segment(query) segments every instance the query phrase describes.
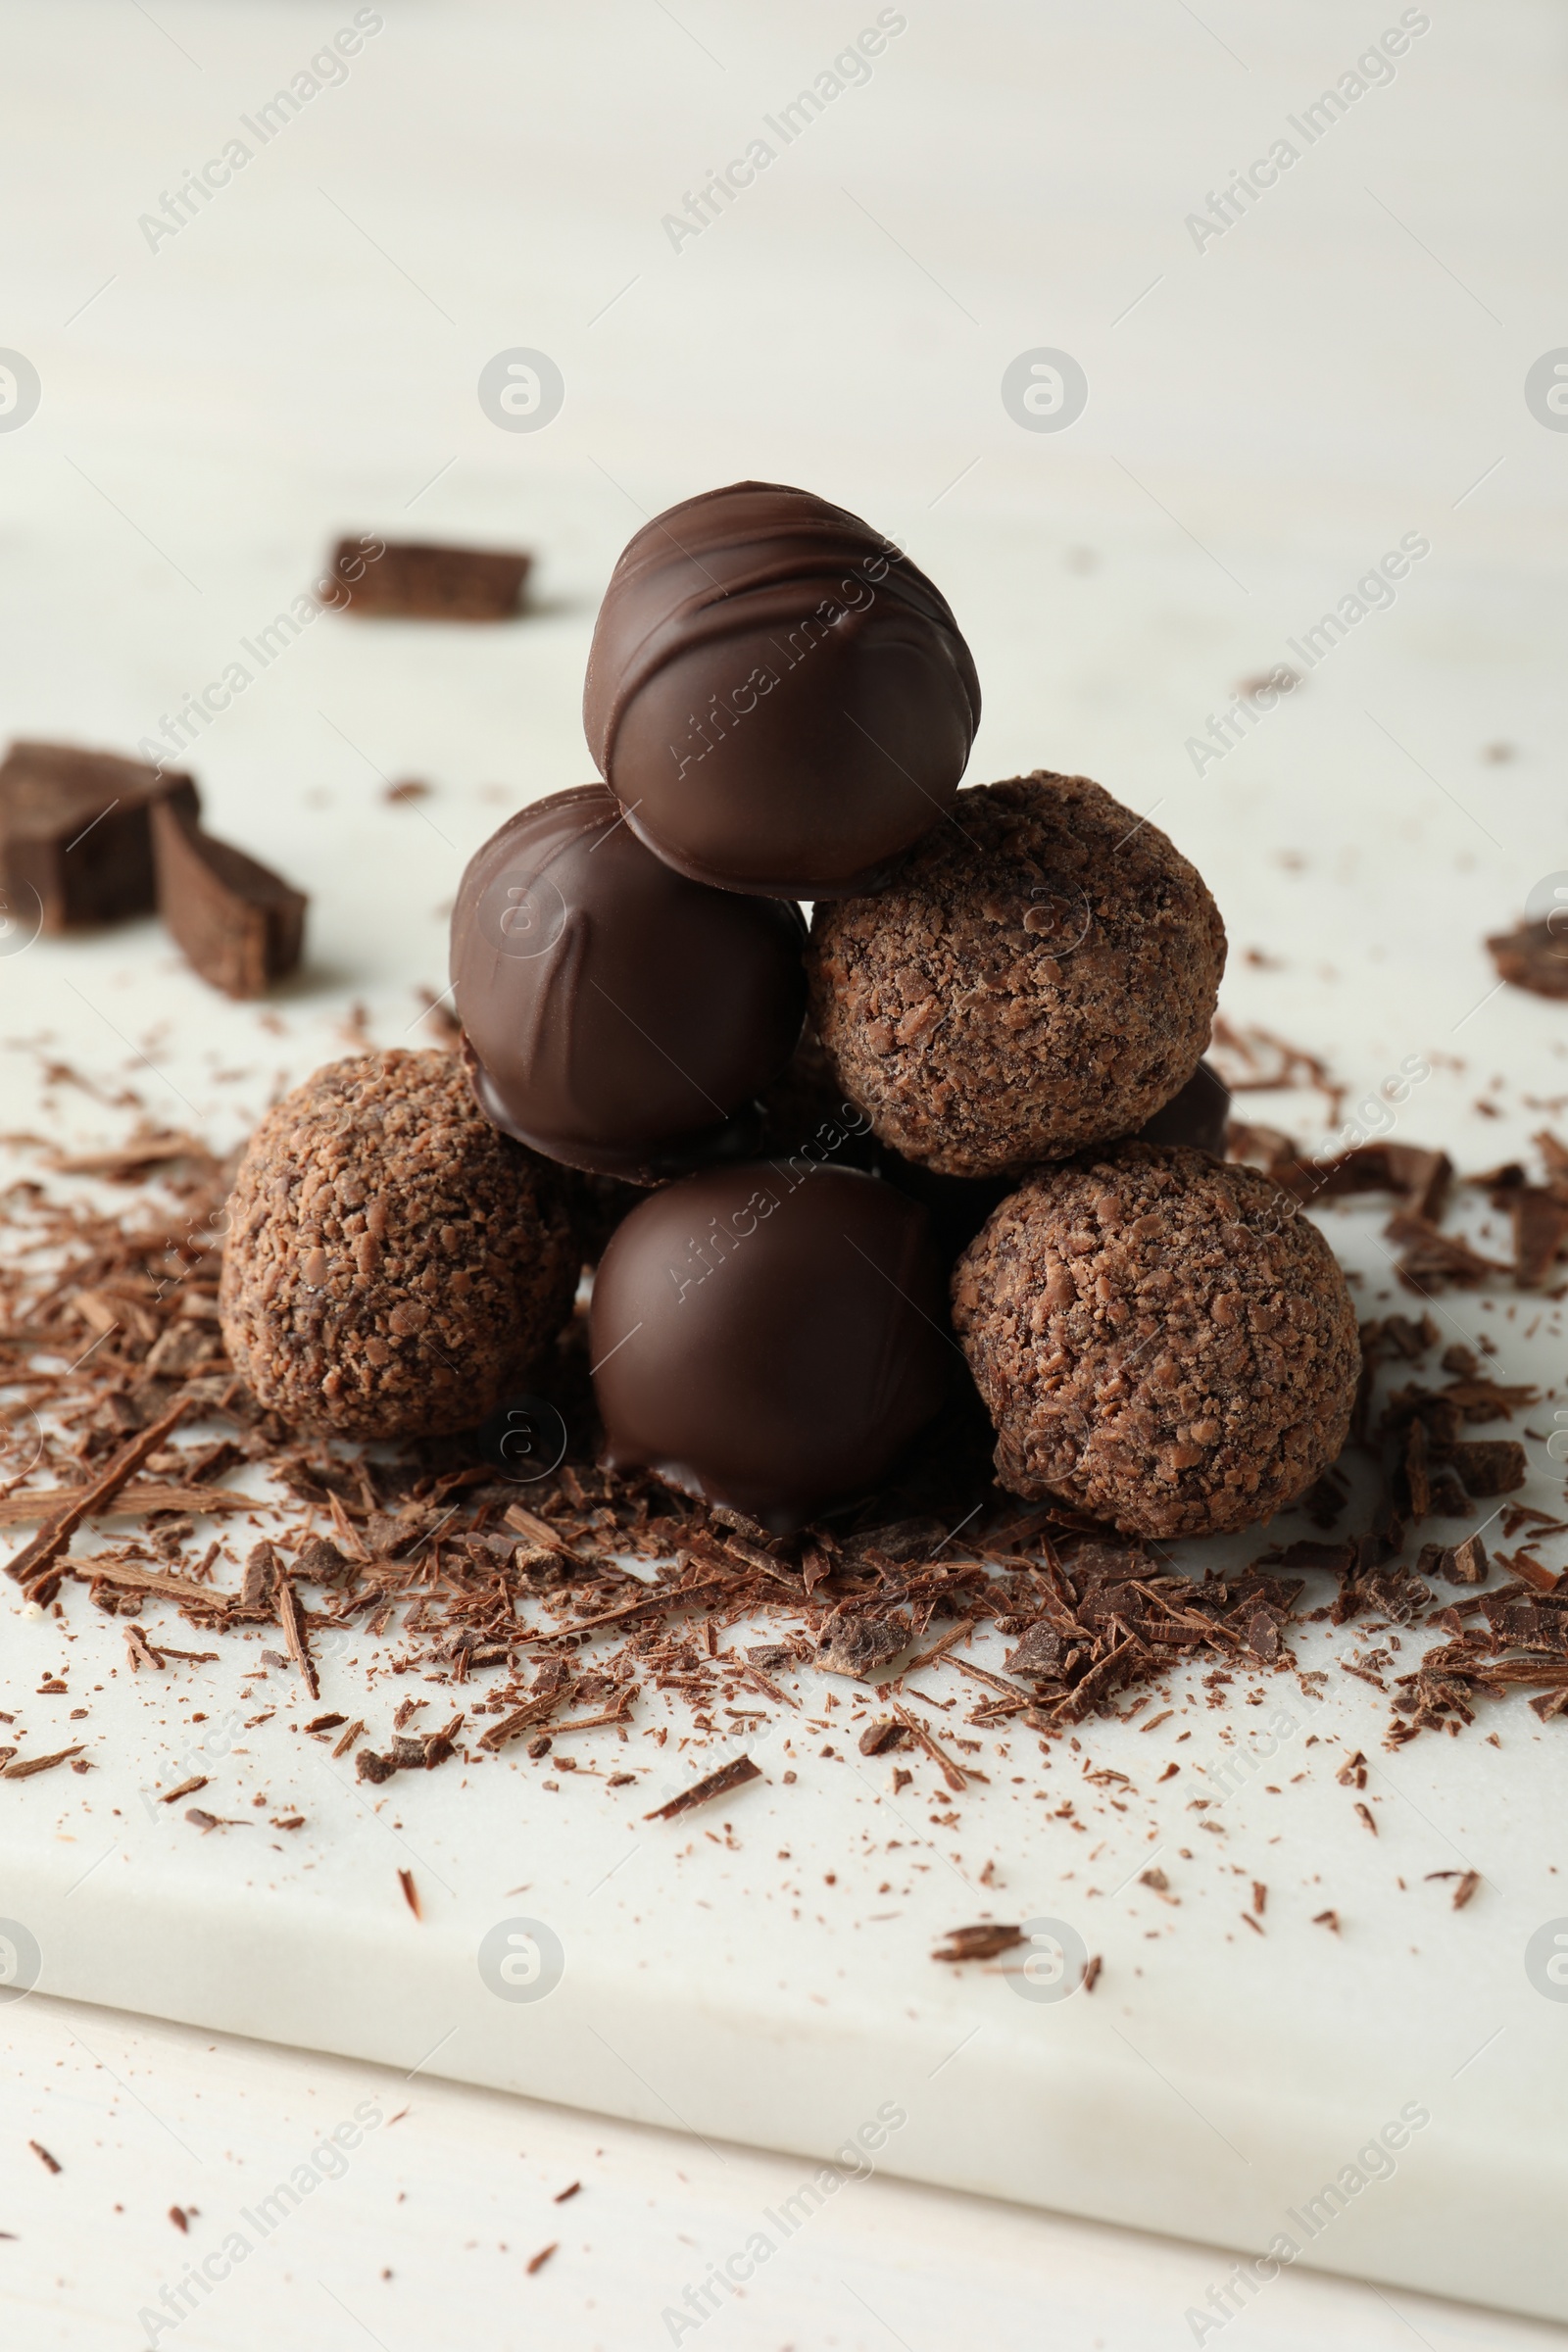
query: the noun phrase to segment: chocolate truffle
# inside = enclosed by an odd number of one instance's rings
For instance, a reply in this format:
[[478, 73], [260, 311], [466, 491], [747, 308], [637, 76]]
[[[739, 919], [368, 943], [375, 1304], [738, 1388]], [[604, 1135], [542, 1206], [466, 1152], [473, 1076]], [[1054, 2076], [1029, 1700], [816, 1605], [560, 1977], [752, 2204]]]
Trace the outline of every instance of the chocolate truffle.
[[941, 1269], [923, 1211], [873, 1177], [851, 1170], [758, 1163], [710, 1169], [653, 1194], [615, 1229], [597, 1273], [591, 1309], [590, 1348], [610, 1467], [648, 1467], [672, 1484], [784, 1533], [874, 1484], [940, 1408], [958, 1358], [948, 1325]]
[[1162, 1145], [1181, 1145], [1204, 1151], [1215, 1158], [1224, 1159], [1231, 1094], [1224, 1081], [1206, 1060], [1200, 1060], [1195, 1073], [1174, 1097], [1140, 1127], [1134, 1140]]
[[1038, 1171], [995, 1212], [954, 1270], [955, 1324], [998, 1434], [995, 1461], [1002, 1484], [1026, 1498], [1057, 1497], [1127, 1534], [1158, 1540], [1225, 1533], [1266, 1519], [1304, 1491], [1344, 1446], [1361, 1366], [1356, 1318], [1344, 1276], [1324, 1237], [1272, 1179], [1188, 1149], [1132, 1142]]
[[451, 974], [477, 1100], [497, 1126], [541, 1153], [577, 1168], [649, 1185], [717, 1156], [744, 1156], [757, 1148], [761, 1123], [754, 1100], [786, 1067], [805, 1015], [804, 922], [797, 907], [711, 889], [671, 871], [631, 833], [607, 787], [596, 784], [554, 795], [514, 814], [476, 853], [462, 879], [452, 920]]
[[981, 706], [974, 664], [947, 602], [925, 575], [861, 519], [801, 489], [748, 481], [687, 500], [652, 520], [628, 544], [614, 569], [596, 625], [587, 671], [583, 719], [591, 754], [642, 839], [680, 873], [730, 889], [788, 898], [824, 898], [869, 888], [890, 859], [923, 836], [948, 811], [967, 760]]
[[907, 1157], [951, 1176], [1010, 1175], [1137, 1129], [1180, 1089], [1207, 1043], [1226, 950], [1222, 922], [1200, 876], [1164, 836], [1089, 779], [1040, 772], [961, 793], [949, 819], [906, 857], [881, 895], [816, 906], [808, 964], [813, 1021], [850, 1096], [867, 1110], [877, 1136]]
[[472, 1428], [535, 1370], [569, 1314], [580, 1259], [554, 1170], [500, 1134], [478, 1112], [460, 1059], [450, 1053], [387, 1051], [326, 1066], [269, 1112], [251, 1140], [235, 1182], [220, 1286], [221, 1330], [231, 1360], [260, 1401], [299, 1430], [368, 1439], [437, 1435]]

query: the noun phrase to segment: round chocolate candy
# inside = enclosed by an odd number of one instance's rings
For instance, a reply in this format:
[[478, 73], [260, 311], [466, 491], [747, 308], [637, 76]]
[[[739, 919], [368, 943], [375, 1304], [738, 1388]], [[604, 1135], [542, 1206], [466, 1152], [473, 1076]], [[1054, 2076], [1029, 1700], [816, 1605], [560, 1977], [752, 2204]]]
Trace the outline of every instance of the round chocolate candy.
[[451, 974], [475, 1099], [496, 1126], [543, 1154], [576, 1168], [650, 1185], [722, 1155], [743, 1156], [755, 1149], [761, 1119], [754, 1099], [785, 1069], [800, 1035], [804, 1016], [803, 922], [797, 907], [710, 889], [674, 873], [631, 834], [607, 787], [596, 784], [554, 795], [514, 814], [476, 852], [462, 880], [452, 920]]
[[808, 966], [815, 1028], [849, 1097], [866, 1111], [879, 1141], [941, 1174], [970, 1179], [1018, 1176], [1095, 1142], [1135, 1132], [1172, 1098], [1195, 1066], [1210, 1032], [1226, 950], [1223, 923], [1201, 877], [1166, 837], [1089, 779], [1039, 772], [961, 793], [952, 822], [915, 847], [881, 893], [814, 908]]
[[590, 1348], [609, 1467], [648, 1467], [680, 1489], [741, 1511], [776, 1532], [787, 1532], [873, 1485], [941, 1407], [956, 1359], [949, 1329], [942, 1269], [923, 1210], [871, 1175], [796, 1161], [786, 1170], [766, 1161], [710, 1169], [652, 1194], [615, 1230], [598, 1269], [591, 1307]]
[[682, 874], [736, 891], [815, 900], [864, 891], [952, 807], [981, 712], [975, 665], [947, 602], [924, 574], [861, 519], [801, 489], [749, 481], [695, 497], [657, 516], [630, 540], [613, 572], [597, 620], [587, 670], [583, 720], [591, 753], [642, 840]]
[[957, 1263], [953, 1280], [955, 1323], [998, 1436], [995, 1459], [1001, 1484], [1028, 1500], [1055, 1498], [1127, 1534], [1157, 1542], [1234, 1532], [1265, 1520], [1307, 1490], [1345, 1446], [1361, 1368], [1355, 1309], [1327, 1239], [1269, 1177], [1193, 1149], [1123, 1142], [1037, 1170], [994, 1212]]

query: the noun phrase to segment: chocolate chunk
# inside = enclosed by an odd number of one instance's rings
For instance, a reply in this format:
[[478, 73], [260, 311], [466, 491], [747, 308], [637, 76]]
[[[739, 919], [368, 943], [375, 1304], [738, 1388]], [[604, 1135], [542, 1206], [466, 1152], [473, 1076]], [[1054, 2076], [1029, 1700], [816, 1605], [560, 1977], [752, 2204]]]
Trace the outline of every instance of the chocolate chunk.
[[1517, 987], [1550, 997], [1568, 997], [1568, 934], [1558, 913], [1544, 920], [1523, 926], [1515, 933], [1489, 937], [1486, 944], [1501, 979]]
[[118, 756], [48, 743], [14, 742], [0, 770], [0, 883], [18, 919], [26, 920], [34, 894], [41, 905], [43, 930], [54, 933], [152, 912], [158, 899], [149, 810], [165, 800], [195, 822], [200, 808], [195, 784], [188, 774], [169, 772]]
[[1009, 1672], [1033, 1680], [1054, 1681], [1062, 1678], [1069, 1647], [1069, 1639], [1045, 1620], [1038, 1620], [1027, 1629], [1022, 1640], [1004, 1659]]
[[532, 559], [525, 554], [416, 543], [385, 543], [379, 556], [369, 555], [361, 539], [339, 541], [329, 569], [335, 587], [334, 606], [361, 616], [389, 616], [486, 621], [510, 618], [517, 612]]
[[676, 874], [630, 832], [607, 787], [597, 784], [551, 796], [511, 817], [476, 854], [463, 876], [453, 913], [451, 972], [476, 1100], [495, 1126], [541, 1152], [579, 1169], [652, 1184], [711, 1158], [755, 1152], [761, 1126], [754, 1098], [782, 1073], [799, 1039], [805, 1009], [804, 924], [796, 907], [710, 888]]
[[256, 998], [296, 968], [301, 954], [307, 898], [252, 858], [201, 830], [192, 808], [165, 799], [152, 810], [159, 906], [164, 921], [197, 972], [212, 985], [234, 999]]
[[1515, 1491], [1526, 1483], [1527, 1465], [1523, 1446], [1516, 1441], [1461, 1441], [1450, 1449], [1452, 1465], [1470, 1494], [1477, 1497], [1490, 1497]]
[[1422, 1562], [1427, 1563], [1427, 1552], [1432, 1549], [1438, 1549], [1438, 1558], [1427, 1565], [1427, 1572], [1440, 1574], [1448, 1582], [1458, 1585], [1479, 1585], [1485, 1583], [1489, 1570], [1488, 1554], [1479, 1535], [1473, 1535], [1452, 1548], [1423, 1547]]
[[854, 1616], [834, 1615], [822, 1629], [814, 1661], [819, 1671], [866, 1681], [909, 1644], [911, 1634], [910, 1620], [897, 1612], [884, 1616], [867, 1613]]
[[590, 753], [641, 837], [667, 862], [694, 879], [768, 896], [821, 898], [869, 887], [889, 859], [923, 836], [951, 808], [980, 715], [980, 694], [972, 659], [944, 597], [914, 565], [861, 519], [801, 489], [746, 481], [688, 500], [651, 520], [627, 545], [608, 585], [590, 651], [583, 713]]
[[879, 1180], [854, 1171], [815, 1167], [801, 1173], [760, 1163], [710, 1170], [654, 1193], [616, 1228], [598, 1270], [590, 1312], [590, 1347], [610, 1466], [645, 1465], [674, 1485], [738, 1509], [776, 1532], [798, 1527], [822, 1508], [870, 1487], [941, 1407], [957, 1355], [947, 1329], [941, 1270], [923, 1212]]

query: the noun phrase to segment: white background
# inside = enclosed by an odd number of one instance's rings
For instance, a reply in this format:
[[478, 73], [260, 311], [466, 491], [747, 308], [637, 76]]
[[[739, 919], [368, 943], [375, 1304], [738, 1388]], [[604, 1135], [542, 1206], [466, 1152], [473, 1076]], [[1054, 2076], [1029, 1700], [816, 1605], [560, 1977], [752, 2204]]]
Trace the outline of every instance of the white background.
[[[744, 474], [806, 483], [894, 532], [947, 591], [974, 648], [987, 700], [973, 781], [1040, 765], [1089, 771], [1170, 832], [1215, 886], [1234, 943], [1224, 1006], [1321, 1051], [1361, 1090], [1418, 1052], [1436, 1063], [1408, 1131], [1477, 1164], [1523, 1141], [1567, 1087], [1564, 1009], [1494, 988], [1482, 945], [1568, 857], [1560, 746], [1567, 443], [1526, 409], [1526, 369], [1567, 340], [1563, 17], [1528, 0], [1448, 9], [1254, 209], [1200, 253], [1185, 220], [1399, 18], [1399, 9], [1225, 0], [906, 7], [907, 29], [711, 226], [674, 251], [662, 221], [876, 17], [872, 7], [383, 5], [384, 29], [179, 235], [150, 245], [138, 221], [318, 52], [352, 8], [87, 1], [0, 9], [0, 344], [24, 352], [43, 382], [37, 416], [0, 440], [0, 724], [128, 751], [316, 577], [340, 529], [533, 548], [533, 612], [498, 631], [318, 619], [190, 751], [213, 823], [313, 893], [310, 961], [272, 1027], [202, 991], [152, 924], [0, 961], [6, 1120], [103, 1133], [107, 1113], [81, 1090], [40, 1091], [40, 1040], [104, 1085], [134, 1081], [152, 1117], [236, 1138], [272, 1090], [335, 1053], [353, 1001], [378, 1043], [416, 1042], [417, 987], [444, 984], [444, 914], [464, 859], [511, 805], [584, 778], [580, 678], [598, 594], [628, 531], [670, 500]], [[658, 2314], [802, 2169], [419, 2081], [407, 2117], [180, 2342], [433, 2345], [666, 2342]], [[367, 2094], [403, 2105], [395, 2079], [34, 2000], [8, 2014], [0, 2258], [26, 2349], [134, 2344], [134, 2306], [177, 2268], [170, 2203], [222, 2208]], [[737, 2346], [1177, 2345], [1219, 2258], [884, 2182], [855, 2187], [780, 2278], [703, 2330]], [[1224, 2333], [1261, 2346], [1527, 2343], [1547, 2333], [1294, 2275]], [[1290, 703], [1200, 780], [1186, 742], [1409, 531], [1432, 552]], [[1064, 433], [1023, 432], [1001, 404], [1003, 368], [1035, 346], [1067, 349], [1089, 375], [1087, 412]], [[567, 386], [563, 413], [541, 433], [498, 431], [475, 397], [480, 368], [514, 345], [550, 353]], [[333, 2310], [334, 2265], [392, 2267], [380, 2303]], [[429, 800], [390, 808], [386, 782], [427, 778]], [[563, 2252], [534, 2279], [519, 2265], [560, 2230]], [[69, 2163], [56, 2180], [24, 2147], [33, 2134]], [[551, 2189], [580, 2175], [592, 2187], [557, 2213]]]

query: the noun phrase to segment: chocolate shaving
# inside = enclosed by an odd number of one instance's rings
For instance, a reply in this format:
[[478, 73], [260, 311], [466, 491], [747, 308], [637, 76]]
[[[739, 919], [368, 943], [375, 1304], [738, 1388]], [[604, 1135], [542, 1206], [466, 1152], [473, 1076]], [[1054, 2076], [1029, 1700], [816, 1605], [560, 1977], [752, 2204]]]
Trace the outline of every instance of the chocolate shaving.
[[177, 1785], [172, 1789], [160, 1795], [159, 1801], [166, 1804], [173, 1802], [184, 1796], [193, 1794], [209, 1785], [209, 1776], [195, 1775]]
[[946, 1944], [930, 1954], [934, 1960], [951, 1964], [988, 1960], [1025, 1941], [1021, 1926], [996, 1923], [980, 1923], [946, 1932]]
[[761, 1777], [760, 1769], [748, 1756], [742, 1755], [714, 1771], [644, 1816], [646, 1820], [668, 1819], [709, 1802]]
[[186, 1412], [188, 1400], [182, 1397], [122, 1447], [106, 1467], [52, 1517], [24, 1548], [7, 1563], [7, 1575], [23, 1586], [39, 1583], [84, 1521], [105, 1511], [135, 1472], [159, 1449]]
[[1480, 1255], [1458, 1237], [1443, 1233], [1431, 1219], [1410, 1211], [1399, 1211], [1391, 1219], [1386, 1230], [1391, 1239], [1407, 1245], [1396, 1268], [1404, 1287], [1426, 1296], [1447, 1285], [1476, 1288], [1493, 1276], [1509, 1273], [1512, 1267]]
[[1513, 1225], [1516, 1283], [1522, 1288], [1536, 1287], [1544, 1281], [1555, 1262], [1568, 1228], [1568, 1200], [1555, 1190], [1521, 1184], [1509, 1193], [1508, 1205]]
[[0, 1779], [20, 1781], [49, 1770], [82, 1753], [84, 1744], [79, 1742], [61, 1750], [39, 1756], [17, 1758], [0, 1770]]
[[320, 1696], [318, 1671], [310, 1652], [304, 1620], [291, 1578], [280, 1571], [276, 1583], [276, 1597], [279, 1616], [289, 1655], [298, 1669], [313, 1700]]
[[908, 1734], [938, 1765], [949, 1788], [956, 1793], [965, 1793], [967, 1787], [967, 1780], [963, 1770], [949, 1757], [934, 1738], [904, 1705], [893, 1701], [893, 1713]]

